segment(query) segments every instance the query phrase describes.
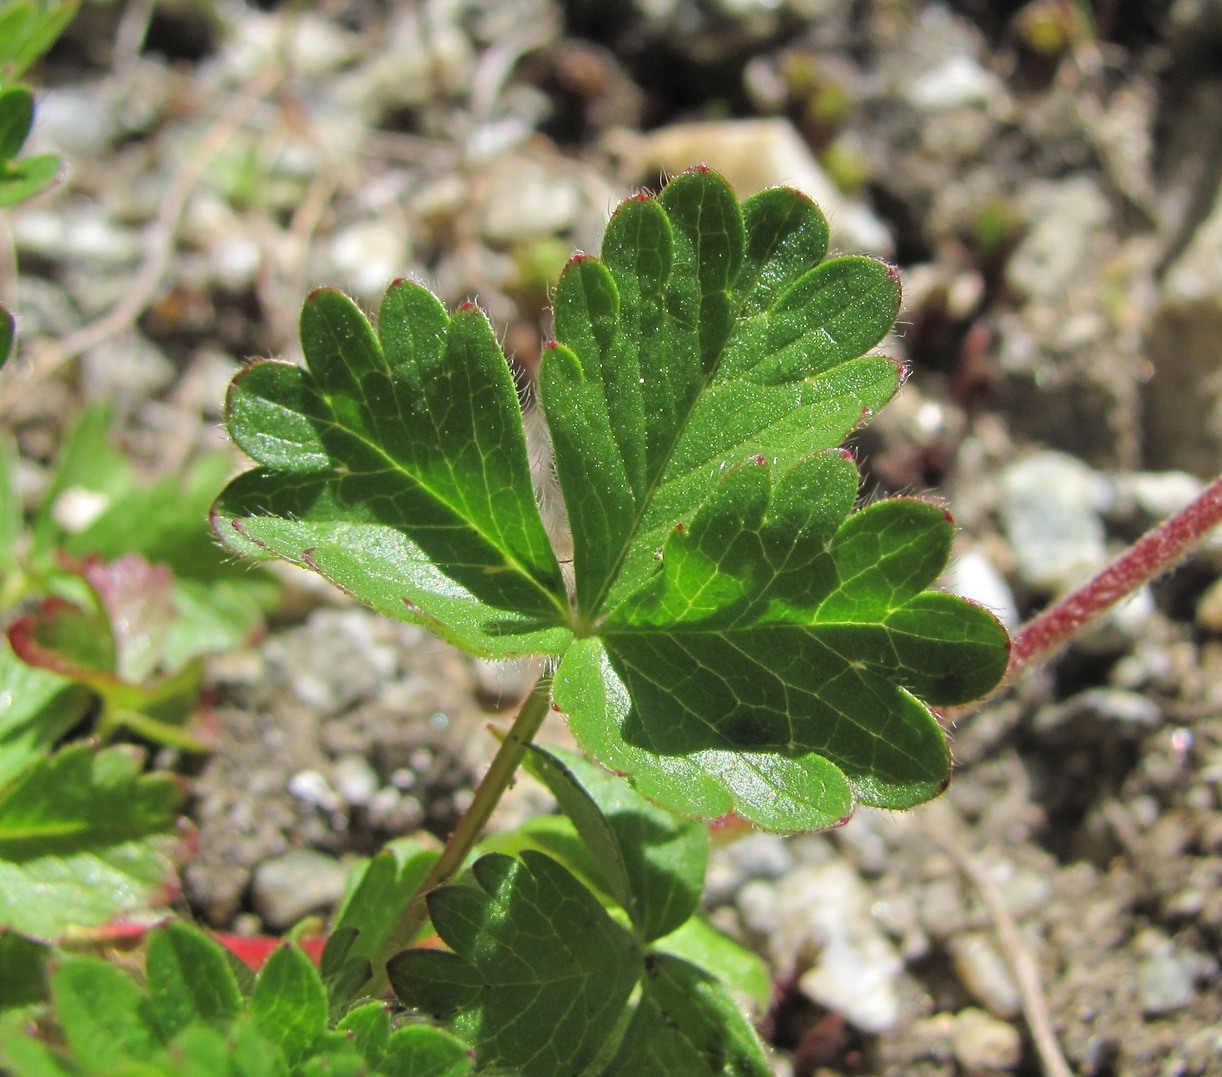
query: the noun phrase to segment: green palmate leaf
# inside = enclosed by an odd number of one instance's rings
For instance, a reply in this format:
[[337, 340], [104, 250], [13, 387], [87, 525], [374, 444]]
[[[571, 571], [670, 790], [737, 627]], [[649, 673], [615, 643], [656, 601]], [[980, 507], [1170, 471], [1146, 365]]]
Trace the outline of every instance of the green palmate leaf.
[[686, 1077], [720, 1077], [729, 1073], [739, 1077], [765, 1077], [772, 1072], [759, 1038], [722, 984], [698, 967], [666, 954], [654, 954], [647, 958], [643, 994], [614, 1059], [603, 1072], [603, 1077], [626, 1077], [633, 1074], [682, 1074]]
[[869, 259], [845, 258], [819, 263], [827, 231], [815, 207], [791, 192], [771, 191], [738, 206], [718, 177], [698, 169], [669, 184], [659, 200], [639, 199], [623, 204], [608, 228], [602, 260], [576, 259], [560, 282], [556, 310], [557, 346], [544, 358], [539, 381], [573, 529], [578, 604], [588, 626], [560, 664], [555, 695], [583, 745], [653, 798], [702, 817], [736, 810], [761, 825], [784, 829], [832, 825], [847, 817], [855, 802], [903, 808], [936, 794], [945, 785], [949, 762], [942, 734], [924, 703], [958, 703], [988, 690], [1005, 670], [1006, 638], [993, 617], [949, 596], [922, 594], [945, 564], [952, 530], [941, 509], [915, 502], [888, 502], [847, 521], [858, 479], [850, 457], [830, 448], [895, 391], [900, 371], [889, 359], [859, 356], [886, 333], [899, 306], [894, 271]]
[[455, 952], [410, 950], [393, 959], [388, 969], [395, 991], [404, 1001], [436, 1016], [450, 1018], [455, 1032], [474, 1046], [478, 1070], [531, 1073], [532, 1077], [580, 1073], [598, 1057], [620, 1025], [625, 1008], [642, 971], [642, 954], [633, 938], [609, 917], [595, 898], [561, 866], [543, 854], [527, 851], [520, 860], [496, 853], [480, 858], [472, 870], [478, 886], [445, 886], [429, 895], [430, 914], [438, 934]]
[[574, 754], [532, 746], [526, 758], [526, 767], [549, 788], [580, 834], [605, 889], [629, 914], [642, 939], [648, 941], [670, 933], [687, 920], [696, 909], [703, 889], [708, 849], [708, 828], [654, 807], [618, 779]]
[[[375, 335], [353, 304], [331, 292], [315, 293], [302, 314], [307, 369], [260, 363], [237, 378], [229, 400], [229, 429], [261, 466], [232, 483], [215, 507], [217, 531], [239, 553], [277, 555], [315, 569], [378, 610], [421, 623], [481, 655], [541, 652], [559, 659], [553, 692], [584, 748], [650, 798], [682, 813], [706, 818], [736, 811], [762, 827], [792, 830], [835, 825], [859, 803], [902, 809], [935, 795], [948, 780], [949, 752], [929, 707], [960, 703], [990, 690], [1005, 669], [1008, 640], [994, 618], [964, 601], [928, 590], [946, 563], [953, 526], [940, 508], [914, 500], [884, 502], [852, 516], [859, 478], [851, 457], [835, 446], [895, 393], [903, 377], [896, 361], [868, 353], [889, 331], [900, 303], [897, 273], [879, 261], [858, 257], [825, 259], [828, 227], [818, 209], [797, 191], [777, 189], [739, 203], [721, 177], [699, 168], [672, 181], [657, 199], [641, 195], [622, 204], [609, 224], [600, 257], [572, 259], [556, 289], [555, 342], [540, 363], [539, 390], [572, 533], [574, 582], [566, 599], [530, 490], [518, 408], [504, 364], [483, 318], [466, 307], [451, 320], [414, 284], [391, 287]], [[604, 880], [618, 901], [626, 891], [623, 878]]]

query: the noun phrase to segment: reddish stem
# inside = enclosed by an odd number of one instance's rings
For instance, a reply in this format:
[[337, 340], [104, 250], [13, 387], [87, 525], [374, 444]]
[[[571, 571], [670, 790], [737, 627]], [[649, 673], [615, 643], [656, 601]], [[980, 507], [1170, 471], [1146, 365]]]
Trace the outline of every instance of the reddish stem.
[[1048, 609], [1022, 628], [1013, 639], [1005, 681], [1012, 681], [1024, 667], [1036, 659], [1042, 659], [1068, 642], [1084, 625], [1145, 583], [1171, 568], [1222, 519], [1222, 476], [1212, 482], [1193, 502], [1148, 533], [1105, 569], [1080, 588]]

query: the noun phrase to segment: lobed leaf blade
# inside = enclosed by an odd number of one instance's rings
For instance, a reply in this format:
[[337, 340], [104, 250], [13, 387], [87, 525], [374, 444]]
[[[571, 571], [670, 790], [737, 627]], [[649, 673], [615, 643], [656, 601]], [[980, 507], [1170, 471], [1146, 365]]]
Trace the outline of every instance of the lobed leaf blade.
[[453, 953], [413, 949], [397, 956], [388, 967], [392, 985], [401, 999], [437, 1016], [450, 1018], [455, 1032], [474, 1046], [478, 1070], [526, 1072], [542, 1077], [580, 1072], [596, 1058], [618, 1025], [642, 968], [640, 951], [631, 936], [611, 920], [593, 895], [556, 862], [542, 853], [524, 851], [520, 860], [500, 854], [484, 855], [472, 868], [477, 887], [460, 885], [440, 888], [428, 897], [433, 924]]
[[[258, 364], [233, 381], [226, 415], [232, 437], [264, 468], [256, 484], [283, 503], [269, 510], [229, 492], [222, 515], [272, 518], [283, 504], [306, 501], [308, 519], [330, 514], [351, 523], [394, 530], [479, 601], [500, 609], [557, 621], [567, 606], [561, 573], [535, 504], [519, 407], [511, 376], [485, 316], [468, 305], [449, 318], [431, 292], [402, 280], [391, 286], [382, 304], [377, 335], [357, 306], [339, 292], [323, 289], [312, 294], [302, 310], [301, 331], [308, 369], [302, 371], [276, 363]], [[267, 544], [272, 552], [302, 562], [306, 549]]]

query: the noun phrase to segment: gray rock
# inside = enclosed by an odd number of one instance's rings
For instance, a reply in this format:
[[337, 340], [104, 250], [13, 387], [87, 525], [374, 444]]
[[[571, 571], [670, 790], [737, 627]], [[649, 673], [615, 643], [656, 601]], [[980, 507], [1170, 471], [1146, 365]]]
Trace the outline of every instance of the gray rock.
[[1007, 264], [1006, 275], [1009, 285], [1020, 295], [1055, 303], [1090, 269], [1099, 233], [1107, 227], [1111, 217], [1111, 207], [1106, 197], [1094, 180], [1086, 176], [1076, 176], [1066, 180], [1034, 183], [1022, 193], [1023, 212], [1030, 226]]
[[776, 185], [790, 185], [804, 192], [822, 208], [832, 229], [832, 248], [868, 251], [885, 257], [893, 251], [894, 241], [885, 225], [863, 202], [844, 196], [821, 167], [793, 125], [785, 119], [748, 119], [682, 124], [661, 128], [644, 136], [615, 131], [612, 149], [622, 156], [627, 174], [640, 175], [659, 169], [673, 174], [701, 161], [722, 173], [741, 198]]
[[573, 226], [581, 210], [582, 201], [580, 189], [572, 179], [562, 174], [554, 164], [529, 156], [508, 156], [498, 161], [496, 167], [489, 170], [490, 183], [482, 206], [480, 225], [483, 236], [493, 244], [506, 246], [531, 237], [561, 233]]
[[333, 906], [342, 897], [349, 869], [334, 858], [313, 850], [297, 849], [261, 864], [255, 873], [252, 896], [255, 908], [266, 924], [273, 929], [286, 929], [307, 914]]
[[1076, 457], [1049, 451], [1034, 454], [1011, 465], [1002, 475], [1000, 515], [1015, 558], [1016, 569], [1024, 584], [1057, 592], [1084, 581], [1105, 562], [1104, 530], [1098, 512], [1106, 497], [1106, 484], [1094, 471]]
[[1148, 928], [1136, 936], [1132, 945], [1139, 955], [1136, 971], [1137, 988], [1143, 1013], [1152, 1016], [1172, 1013], [1189, 1005], [1195, 995], [1197, 980], [1211, 980], [1217, 977], [1218, 963], [1214, 958], [1190, 949], [1177, 946], [1174, 941], [1154, 928]]
[[822, 865], [800, 867], [779, 881], [775, 890], [775, 926], [768, 943], [777, 967], [791, 967], [800, 954], [817, 954], [814, 965], [800, 976], [799, 988], [807, 997], [836, 1012], [865, 1032], [879, 1033], [894, 1026], [901, 1015], [896, 981], [903, 969], [903, 960], [871, 916], [872, 895], [849, 865], [838, 859]]

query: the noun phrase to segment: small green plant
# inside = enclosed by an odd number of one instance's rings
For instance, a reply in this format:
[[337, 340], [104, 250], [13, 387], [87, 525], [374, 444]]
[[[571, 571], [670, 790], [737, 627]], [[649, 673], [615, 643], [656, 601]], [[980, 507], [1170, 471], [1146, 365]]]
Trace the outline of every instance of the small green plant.
[[[473, 1048], [480, 1072], [618, 1073], [667, 1060], [682, 1072], [765, 1072], [762, 1053], [714, 975], [665, 950], [665, 939], [692, 917], [703, 880], [703, 854], [691, 851], [702, 821], [734, 813], [757, 826], [793, 832], [842, 824], [858, 803], [904, 809], [936, 795], [948, 784], [949, 750], [930, 706], [958, 705], [992, 690], [1007, 667], [1008, 637], [989, 612], [930, 588], [948, 559], [953, 527], [943, 508], [914, 498], [880, 502], [854, 513], [858, 471], [840, 442], [896, 393], [905, 371], [871, 350], [889, 331], [899, 307], [898, 277], [888, 265], [862, 256], [826, 259], [827, 225], [815, 205], [793, 190], [773, 190], [739, 203], [720, 176], [697, 168], [672, 181], [658, 197], [632, 197], [611, 218], [600, 258], [573, 257], [555, 294], [555, 339], [540, 364], [539, 393], [571, 533], [572, 563], [564, 567], [540, 516], [514, 382], [485, 315], [469, 304], [450, 316], [423, 286], [398, 281], [384, 297], [376, 329], [343, 294], [322, 289], [308, 298], [300, 321], [307, 367], [258, 361], [235, 378], [226, 407], [230, 435], [260, 466], [231, 482], [213, 509], [216, 532], [236, 553], [280, 557], [318, 572], [375, 609], [425, 626], [471, 653], [496, 658], [541, 655], [546, 665], [454, 835], [419, 886], [384, 902], [384, 931], [332, 935], [322, 969], [352, 997], [391, 983], [402, 1001], [448, 1025]], [[551, 845], [469, 859], [496, 802], [524, 758], [553, 790], [599, 869], [573, 872]], [[603, 767], [545, 756], [530, 744], [550, 708], [564, 712], [581, 746]], [[429, 921], [451, 952], [404, 950]], [[597, 806], [619, 795], [614, 815]]]
[[[964, 600], [930, 589], [949, 556], [952, 524], [941, 507], [908, 497], [854, 509], [858, 472], [839, 442], [895, 394], [904, 370], [873, 350], [893, 323], [900, 297], [895, 271], [872, 258], [826, 258], [827, 227], [817, 208], [797, 192], [773, 189], [740, 204], [718, 176], [700, 167], [673, 180], [658, 197], [629, 198], [611, 219], [600, 258], [573, 257], [555, 294], [555, 337], [539, 368], [539, 396], [570, 528], [571, 558], [544, 530], [513, 379], [485, 316], [469, 304], [450, 316], [422, 286], [399, 281], [388, 290], [375, 328], [352, 302], [331, 289], [313, 293], [301, 313], [306, 367], [258, 361], [234, 379], [226, 409], [231, 436], [259, 465], [230, 483], [212, 509], [213, 527], [229, 549], [254, 558], [279, 557], [319, 573], [376, 610], [426, 627], [477, 656], [540, 656], [544, 667], [454, 833], [440, 852], [400, 840], [356, 870], [315, 969], [292, 941], [275, 951], [256, 979], [201, 933], [178, 923], [151, 934], [143, 988], [95, 957], [56, 956], [22, 928], [0, 935], [0, 1050], [16, 1077], [109, 1072], [442, 1075], [768, 1074], [765, 1050], [726, 984], [762, 1006], [770, 990], [764, 965], [699, 917], [711, 820], [731, 814], [754, 825], [788, 832], [842, 824], [857, 804], [906, 809], [939, 794], [949, 781], [949, 751], [933, 710], [983, 697], [1006, 675], [1061, 644], [1089, 618], [1171, 563], [1222, 517], [1222, 482], [1010, 642], [994, 617]], [[140, 778], [117, 757], [93, 762], [70, 748], [38, 765], [67, 773], [81, 808], [109, 773], [130, 793], [116, 819], [139, 822], [146, 802], [167, 814], [159, 777]], [[483, 839], [496, 801], [522, 768], [552, 791], [561, 812]], [[3, 829], [53, 784], [40, 776], [0, 791], [0, 849], [42, 855], [60, 838]], [[563, 711], [586, 755], [543, 749], [532, 741], [550, 711]], [[32, 705], [81, 687], [47, 680], [20, 694]], [[402, 1006], [392, 1015], [381, 1000], [390, 987]]]
[[[177, 886], [175, 871], [186, 850], [175, 833], [185, 786], [169, 772], [144, 773], [144, 754], [133, 745], [109, 744], [121, 733], [195, 752], [208, 746], [198, 720], [204, 656], [240, 646], [256, 631], [277, 590], [265, 574], [234, 565], [209, 540], [199, 521], [231, 465], [220, 453], [201, 457], [187, 474], [144, 483], [111, 438], [106, 408], [87, 410], [67, 439], [41, 502], [27, 522], [17, 487], [17, 469], [9, 451], [0, 452], [0, 609], [5, 611], [5, 634], [0, 640], [0, 929], [43, 941], [105, 937], [141, 929], [163, 912]], [[90, 734], [90, 741], [61, 742], [73, 731]], [[8, 973], [0, 954], [0, 980]]]

